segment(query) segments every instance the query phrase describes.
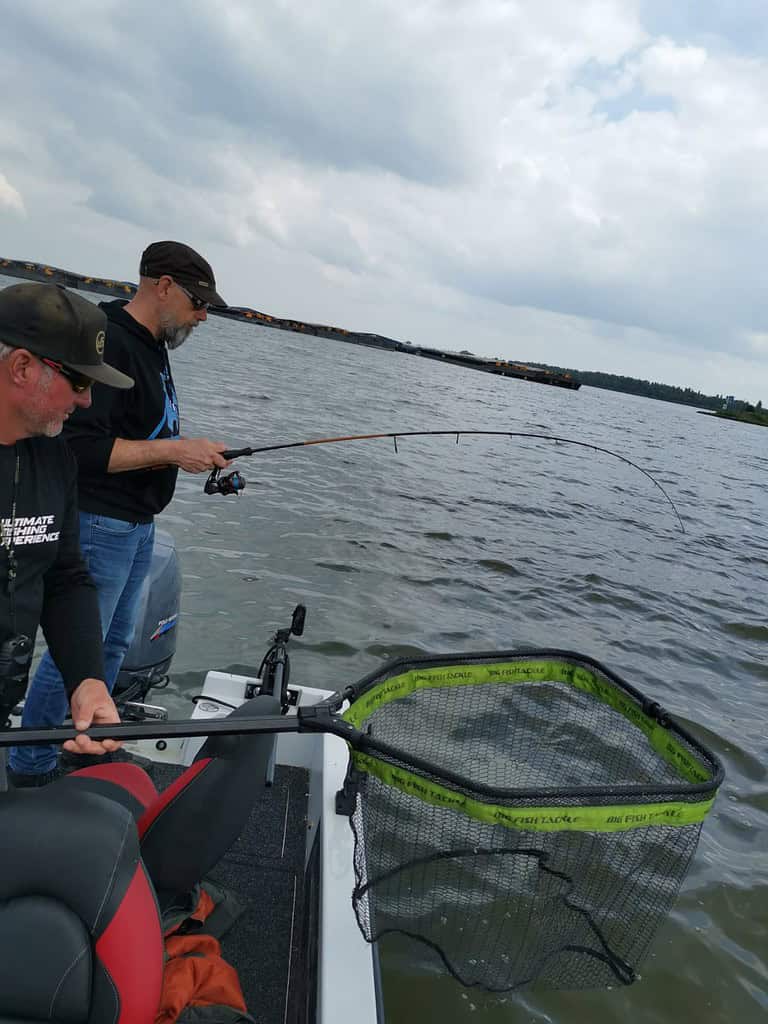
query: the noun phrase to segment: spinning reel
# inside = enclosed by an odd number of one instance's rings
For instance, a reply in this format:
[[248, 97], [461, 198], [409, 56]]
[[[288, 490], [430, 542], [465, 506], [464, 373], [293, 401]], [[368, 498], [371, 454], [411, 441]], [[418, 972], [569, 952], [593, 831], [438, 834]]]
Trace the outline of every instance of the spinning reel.
[[238, 495], [246, 488], [246, 479], [243, 474], [236, 470], [223, 476], [220, 476], [221, 469], [216, 467], [211, 472], [204, 486], [204, 492], [207, 494]]

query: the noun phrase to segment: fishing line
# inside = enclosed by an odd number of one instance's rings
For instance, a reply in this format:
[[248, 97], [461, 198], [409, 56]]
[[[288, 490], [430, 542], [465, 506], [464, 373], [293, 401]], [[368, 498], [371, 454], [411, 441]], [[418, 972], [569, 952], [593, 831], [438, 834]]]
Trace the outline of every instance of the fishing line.
[[[622, 462], [641, 473], [659, 489], [675, 513], [681, 532], [686, 533], [683, 521], [672, 499], [660, 482], [649, 472], [624, 455], [592, 443], [559, 436], [528, 432], [471, 429], [463, 430], [445, 430], [430, 430], [386, 432], [312, 439], [255, 447], [245, 447], [222, 452], [223, 457], [229, 460], [282, 450], [338, 443], [387, 438], [393, 439], [395, 453], [399, 453], [397, 439], [405, 437], [436, 436], [455, 436], [457, 445], [462, 435], [498, 436], [512, 438], [523, 438], [569, 444], [605, 454]], [[213, 469], [205, 485], [205, 493], [237, 494], [245, 488], [245, 477], [237, 471], [221, 478], [219, 469]]]

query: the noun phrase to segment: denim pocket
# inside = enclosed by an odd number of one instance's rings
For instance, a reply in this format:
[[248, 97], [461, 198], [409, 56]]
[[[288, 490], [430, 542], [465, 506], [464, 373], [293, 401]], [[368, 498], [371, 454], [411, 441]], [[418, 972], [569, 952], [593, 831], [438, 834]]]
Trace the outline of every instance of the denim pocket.
[[101, 515], [93, 515], [93, 527], [98, 530], [117, 535], [127, 535], [132, 533], [138, 528], [139, 524]]

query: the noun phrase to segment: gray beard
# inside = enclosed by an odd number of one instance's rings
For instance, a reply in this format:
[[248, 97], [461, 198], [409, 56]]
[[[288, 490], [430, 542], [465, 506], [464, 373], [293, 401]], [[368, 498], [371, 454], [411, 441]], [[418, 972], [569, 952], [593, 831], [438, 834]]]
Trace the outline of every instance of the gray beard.
[[170, 351], [179, 348], [189, 337], [193, 329], [191, 326], [179, 326], [172, 328], [168, 327], [162, 328], [158, 340], [165, 345]]
[[45, 373], [40, 382], [38, 390], [25, 410], [25, 426], [28, 432], [27, 436], [39, 436], [56, 437], [63, 431], [63, 420], [54, 419], [45, 410], [45, 396], [52, 386], [55, 376], [54, 370], [45, 366]]

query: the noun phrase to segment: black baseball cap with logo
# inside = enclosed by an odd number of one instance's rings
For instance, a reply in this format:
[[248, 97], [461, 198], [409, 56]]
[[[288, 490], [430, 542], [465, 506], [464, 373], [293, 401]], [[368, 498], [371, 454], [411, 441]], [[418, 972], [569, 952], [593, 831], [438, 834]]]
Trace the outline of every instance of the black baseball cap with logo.
[[0, 342], [15, 348], [24, 348], [36, 355], [59, 363], [97, 382], [125, 390], [134, 386], [134, 379], [102, 361], [105, 344], [106, 317], [102, 310], [91, 302], [59, 285], [46, 283], [24, 283], [0, 289]]
[[218, 294], [212, 269], [208, 262], [192, 248], [182, 243], [168, 240], [151, 243], [142, 254], [140, 266], [141, 277], [157, 278], [168, 275], [202, 301], [214, 306], [226, 306], [224, 299]]

